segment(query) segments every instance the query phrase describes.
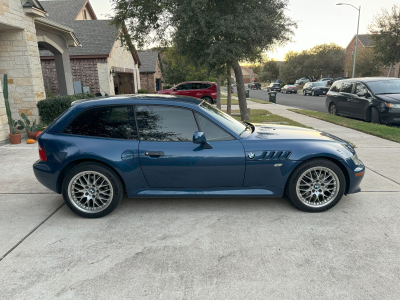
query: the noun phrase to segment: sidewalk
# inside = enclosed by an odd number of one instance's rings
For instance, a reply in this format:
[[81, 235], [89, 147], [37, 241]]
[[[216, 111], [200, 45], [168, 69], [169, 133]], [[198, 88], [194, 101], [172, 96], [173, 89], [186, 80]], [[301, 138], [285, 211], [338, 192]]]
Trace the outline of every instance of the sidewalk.
[[[363, 161], [367, 168], [366, 175], [363, 184], [362, 191], [375, 191], [378, 189], [384, 191], [400, 191], [400, 144], [355, 130], [324, 121], [296, 113], [289, 111], [291, 107], [277, 104], [260, 104], [252, 101], [248, 101], [248, 107], [252, 109], [264, 109], [276, 114], [293, 120], [308, 126], [312, 127], [317, 130], [330, 133], [354, 144], [359, 158]], [[239, 110], [239, 105], [233, 105], [231, 110]], [[226, 110], [226, 104], [221, 108]], [[234, 99], [238, 97], [231, 97]]]

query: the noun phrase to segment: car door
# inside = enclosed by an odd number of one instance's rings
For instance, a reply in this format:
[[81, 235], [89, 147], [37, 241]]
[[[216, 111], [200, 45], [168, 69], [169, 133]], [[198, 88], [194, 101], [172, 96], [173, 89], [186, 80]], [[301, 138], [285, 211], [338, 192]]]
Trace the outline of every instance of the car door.
[[[139, 148], [139, 158], [142, 169], [147, 182], [151, 188], [201, 188], [224, 187], [241, 187], [243, 183], [245, 170], [245, 155], [242, 143], [204, 116], [184, 107], [157, 105], [137, 105], [136, 110], [136, 118], [138, 125], [140, 141]], [[201, 145], [193, 143], [193, 134], [202, 129], [213, 149], [204, 149]]]
[[188, 96], [190, 95], [190, 91], [192, 88], [192, 83], [182, 83], [176, 87], [176, 91], [173, 92], [174, 95], [179, 95]]
[[366, 114], [372, 98], [371, 99], [371, 94], [368, 89], [363, 83], [359, 82], [358, 81], [355, 85], [353, 96], [351, 100], [349, 101], [348, 99], [349, 110], [352, 115], [358, 118], [366, 119]]
[[351, 104], [353, 100], [353, 91], [354, 83], [349, 81], [343, 81], [341, 89], [337, 97], [337, 108], [340, 114], [351, 116], [352, 116], [351, 108], [352, 106]]
[[192, 85], [191, 90], [188, 91], [188, 96], [199, 98], [203, 97], [205, 95], [203, 85], [203, 83], [193, 82]]

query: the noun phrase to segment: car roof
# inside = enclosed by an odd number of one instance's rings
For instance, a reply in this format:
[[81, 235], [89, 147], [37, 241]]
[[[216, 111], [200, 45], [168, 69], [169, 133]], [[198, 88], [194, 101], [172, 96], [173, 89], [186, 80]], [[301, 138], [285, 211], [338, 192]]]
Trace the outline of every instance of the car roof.
[[198, 98], [183, 96], [164, 94], [134, 94], [130, 95], [107, 96], [84, 99], [77, 100], [71, 103], [71, 106], [74, 106], [82, 104], [86, 104], [86, 106], [97, 106], [113, 104], [124, 104], [131, 103], [132, 100], [143, 101], [143, 100], [150, 101], [167, 101], [171, 104], [174, 102], [180, 102], [197, 105], [201, 104], [204, 100]]
[[358, 77], [360, 78], [355, 78], [345, 79], [339, 80], [342, 81], [350, 81], [355, 82], [353, 81], [364, 82], [372, 82], [381, 81], [394, 80], [398, 79], [397, 80], [400, 78], [390, 77]]

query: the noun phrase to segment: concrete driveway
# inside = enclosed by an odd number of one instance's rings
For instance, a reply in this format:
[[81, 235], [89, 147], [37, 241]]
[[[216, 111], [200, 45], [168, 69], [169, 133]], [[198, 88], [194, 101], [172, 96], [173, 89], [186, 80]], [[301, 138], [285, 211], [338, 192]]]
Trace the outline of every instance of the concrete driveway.
[[[296, 209], [285, 199], [276, 198], [264, 199], [124, 199], [112, 214], [100, 219], [83, 219], [71, 212], [63, 203], [62, 197], [44, 188], [35, 179], [30, 165], [38, 158], [37, 145], [23, 144], [15, 146], [7, 145], [0, 147], [0, 259], [0, 299], [239, 299], [397, 299], [400, 294], [400, 191], [399, 176], [393, 179], [378, 172], [368, 170], [362, 186], [363, 192], [346, 197], [335, 207], [328, 212], [316, 214], [305, 213]], [[368, 151], [359, 156], [368, 165], [393, 167], [398, 161], [399, 148], [392, 147], [398, 160], [388, 162], [389, 157], [376, 158]]]

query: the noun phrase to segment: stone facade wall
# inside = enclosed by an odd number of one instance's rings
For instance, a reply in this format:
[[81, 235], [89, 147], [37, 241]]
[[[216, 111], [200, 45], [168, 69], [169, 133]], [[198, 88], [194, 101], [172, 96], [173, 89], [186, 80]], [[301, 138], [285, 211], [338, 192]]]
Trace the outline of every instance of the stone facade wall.
[[[37, 102], [45, 98], [45, 94], [42, 75], [39, 52], [37, 43], [35, 26], [33, 18], [24, 14], [20, 0], [0, 0], [0, 22], [14, 27], [13, 30], [5, 30], [0, 33], [0, 77], [4, 74], [8, 74], [9, 92], [9, 98], [11, 110], [14, 119], [20, 119], [20, 114], [24, 113], [33, 119], [38, 117]], [[0, 123], [1, 129], [5, 125]], [[0, 119], [2, 123], [4, 119]], [[0, 135], [4, 136], [4, 132]]]
[[0, 82], [0, 141], [3, 141], [7, 139], [8, 137], [9, 130], [8, 127], [8, 121], [6, 113], [5, 104], [3, 94], [3, 80], [1, 77]]
[[[96, 93], [100, 92], [100, 88], [98, 70], [98, 63], [105, 63], [107, 59], [97, 58], [90, 59], [86, 58], [84, 59], [70, 59], [73, 81], [82, 81], [82, 86], [86, 87], [90, 87], [91, 93]], [[41, 61], [44, 83], [47, 92], [51, 91], [55, 94], [59, 94], [58, 85], [58, 81], [57, 77], [55, 61], [51, 59], [42, 59]]]
[[[107, 61], [110, 71], [112, 67], [127, 70], [124, 72], [128, 73], [133, 74], [132, 78], [134, 90], [133, 93], [137, 93], [139, 86], [138, 80], [135, 80], [135, 74], [138, 70], [138, 66], [135, 62], [130, 51], [123, 47], [119, 41], [115, 41], [115, 42], [110, 53], [110, 55]], [[114, 80], [110, 74], [111, 79], [111, 83], [112, 90], [110, 90], [110, 95], [114, 95]]]
[[[345, 69], [344, 76], [347, 77], [351, 77], [352, 75], [353, 62], [355, 47], [355, 38], [354, 36], [352, 40], [346, 49], [345, 60]], [[395, 77], [399, 78], [400, 76], [400, 63], [394, 65], [391, 72], [389, 77]], [[389, 71], [389, 67], [384, 67], [386, 68], [382, 68], [380, 76], [387, 77]], [[357, 47], [357, 53], [363, 49], [365, 48], [359, 39]], [[355, 75], [356, 77], [360, 77], [356, 74]], [[357, 68], [356, 70], [355, 74], [356, 72], [357, 74]]]

